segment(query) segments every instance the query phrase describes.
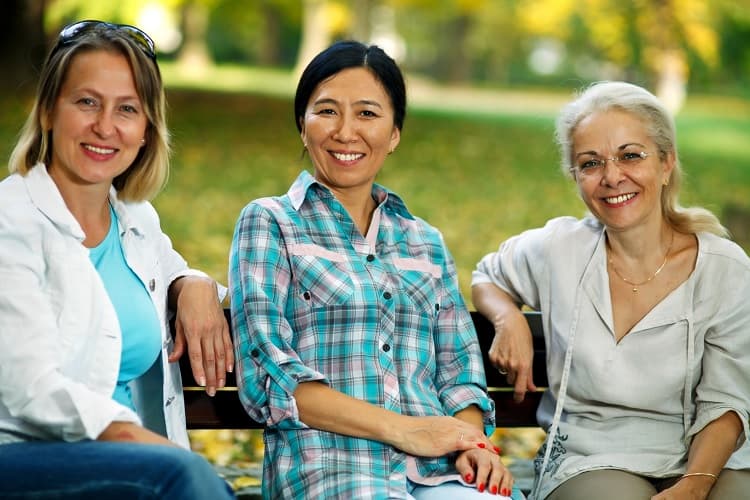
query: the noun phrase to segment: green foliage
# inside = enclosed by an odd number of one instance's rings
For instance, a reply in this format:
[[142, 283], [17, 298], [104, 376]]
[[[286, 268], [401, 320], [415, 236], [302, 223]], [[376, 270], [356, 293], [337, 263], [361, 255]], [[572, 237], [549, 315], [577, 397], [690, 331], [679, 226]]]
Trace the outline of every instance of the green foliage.
[[[554, 109], [512, 115], [495, 112], [439, 111], [414, 98], [421, 105], [410, 108], [398, 150], [388, 159], [378, 181], [402, 195], [411, 211], [441, 229], [457, 263], [461, 287], [468, 301], [471, 272], [478, 260], [507, 237], [559, 215], [582, 215], [585, 210], [571, 182], [560, 173], [556, 149], [552, 141]], [[167, 188], [155, 200], [165, 230], [172, 238], [175, 246], [193, 266], [204, 269], [215, 278], [226, 283], [228, 252], [236, 219], [244, 204], [257, 197], [283, 194], [301, 169], [308, 165], [292, 117], [290, 98], [171, 89], [169, 93], [169, 117], [174, 140], [173, 170]], [[704, 205], [721, 215], [729, 205], [750, 209], [750, 102], [708, 97], [691, 99], [678, 120], [681, 159], [688, 174], [682, 203]], [[29, 103], [6, 97], [0, 104], [0, 152], [7, 158]], [[534, 102], [543, 100], [539, 94], [515, 95], [515, 100], [526, 100], [530, 111]]]

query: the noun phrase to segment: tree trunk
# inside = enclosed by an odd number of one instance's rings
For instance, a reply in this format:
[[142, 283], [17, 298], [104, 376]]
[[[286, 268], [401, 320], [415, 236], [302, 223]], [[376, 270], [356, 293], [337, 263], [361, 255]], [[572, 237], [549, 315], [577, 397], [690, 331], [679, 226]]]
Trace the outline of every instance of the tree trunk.
[[295, 80], [299, 77], [306, 66], [315, 56], [330, 44], [331, 31], [330, 24], [325, 17], [326, 5], [326, 0], [304, 0], [303, 7], [303, 16], [302, 37], [300, 47], [294, 72]]
[[182, 18], [181, 22], [184, 39], [183, 45], [178, 56], [178, 63], [183, 71], [190, 74], [199, 75], [204, 74], [211, 63], [211, 60], [206, 43], [206, 33], [208, 22], [208, 13], [206, 8], [199, 2], [193, 1], [186, 1], [182, 8]]
[[6, 0], [3, 4], [3, 14], [0, 18], [0, 44], [3, 48], [0, 52], [0, 89], [5, 92], [26, 93], [33, 91], [46, 51], [46, 40], [43, 28], [43, 13], [45, 4], [45, 0]]

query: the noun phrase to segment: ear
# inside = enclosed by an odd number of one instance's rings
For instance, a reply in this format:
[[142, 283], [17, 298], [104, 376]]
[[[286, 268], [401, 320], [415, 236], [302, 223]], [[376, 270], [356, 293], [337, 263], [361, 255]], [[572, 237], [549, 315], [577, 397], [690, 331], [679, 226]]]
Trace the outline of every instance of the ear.
[[389, 151], [392, 152], [395, 150], [400, 142], [400, 130], [398, 127], [394, 126], [392, 132]]
[[670, 181], [672, 172], [674, 170], [676, 163], [676, 157], [674, 151], [669, 151], [662, 162], [663, 170], [663, 176], [662, 183], [667, 183]]

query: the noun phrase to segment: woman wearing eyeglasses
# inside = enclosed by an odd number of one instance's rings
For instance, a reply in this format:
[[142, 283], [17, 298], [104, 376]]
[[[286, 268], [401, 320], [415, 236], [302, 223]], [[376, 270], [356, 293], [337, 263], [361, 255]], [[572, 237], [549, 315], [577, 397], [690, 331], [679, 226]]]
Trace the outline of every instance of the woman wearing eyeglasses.
[[750, 260], [742, 249], [730, 240], [715, 216], [702, 208], [681, 208], [677, 199], [682, 176], [672, 118], [652, 94], [637, 86], [620, 82], [605, 82], [592, 85], [562, 110], [557, 122], [557, 138], [561, 151], [563, 171], [571, 176], [590, 215], [581, 220], [563, 216], [505, 241], [497, 251], [481, 259], [472, 278], [473, 301], [478, 310], [494, 322], [496, 332], [489, 358], [514, 386], [517, 400], [536, 388], [532, 376], [532, 345], [530, 332], [519, 310], [521, 304], [542, 311], [550, 388], [544, 395], [537, 415], [548, 436], [535, 461], [536, 477], [533, 499], [743, 499], [750, 490], [750, 447], [745, 444], [750, 406]]
[[[215, 281], [189, 268], [162, 232], [150, 200], [162, 187], [167, 177], [168, 149], [164, 92], [151, 38], [135, 27], [85, 20], [64, 28], [44, 64], [34, 105], [9, 162], [11, 175], [0, 183], [0, 477], [0, 498], [136, 498], [183, 499], [232, 498], [232, 492], [204, 459], [189, 451], [177, 358], [189, 351], [195, 379], [204, 381], [210, 395], [221, 385], [233, 363], [232, 348]], [[169, 311], [176, 311], [177, 338], [172, 341], [167, 324]]]

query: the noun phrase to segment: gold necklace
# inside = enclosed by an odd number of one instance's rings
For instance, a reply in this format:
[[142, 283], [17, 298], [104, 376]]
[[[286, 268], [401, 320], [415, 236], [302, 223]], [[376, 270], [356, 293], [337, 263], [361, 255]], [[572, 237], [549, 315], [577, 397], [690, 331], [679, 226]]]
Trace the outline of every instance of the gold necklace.
[[608, 258], [608, 262], [618, 277], [626, 283], [632, 286], [632, 292], [636, 293], [639, 291], [639, 287], [651, 282], [660, 273], [667, 263], [674, 239], [674, 229], [671, 235], [671, 239], [662, 263], [651, 276], [644, 281], [637, 283], [630, 280], [622, 275], [614, 264], [611, 256], [612, 252], [608, 242], [607, 245], [610, 250], [610, 255]]

